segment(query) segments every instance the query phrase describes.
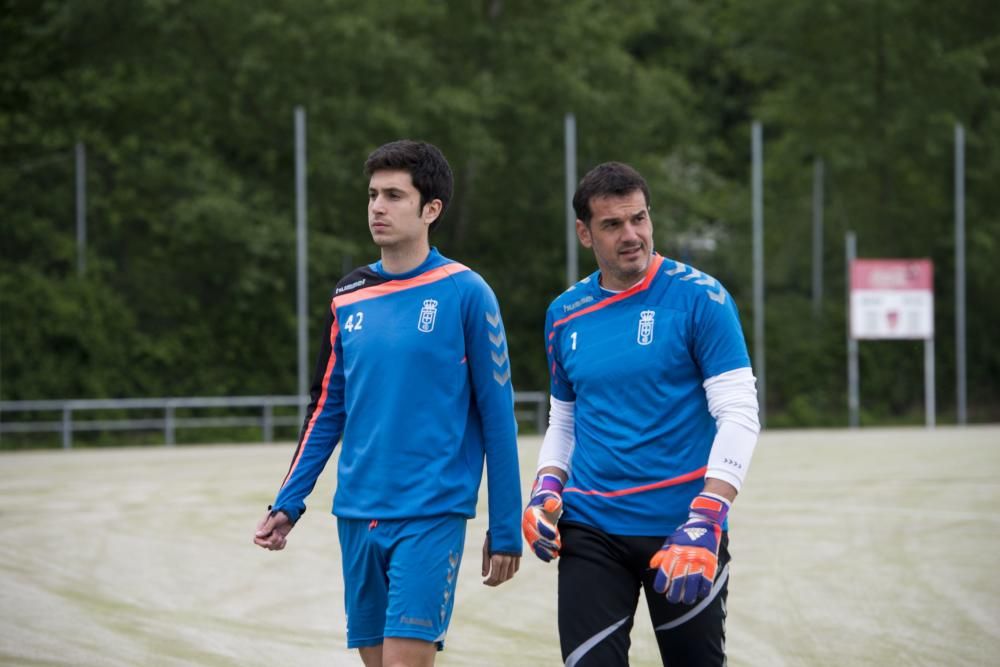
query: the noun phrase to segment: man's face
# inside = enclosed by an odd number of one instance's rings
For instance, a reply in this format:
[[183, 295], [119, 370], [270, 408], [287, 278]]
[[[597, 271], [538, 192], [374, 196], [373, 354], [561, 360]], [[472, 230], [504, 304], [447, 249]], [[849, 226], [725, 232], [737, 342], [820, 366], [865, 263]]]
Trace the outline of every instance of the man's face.
[[369, 185], [368, 222], [374, 242], [382, 248], [401, 248], [426, 241], [430, 224], [435, 220], [441, 209], [441, 201], [436, 199], [426, 203], [422, 209], [420, 205], [420, 193], [414, 185], [409, 172], [400, 170], [381, 170], [372, 174]]
[[592, 215], [589, 227], [580, 220], [576, 223], [578, 236], [583, 246], [593, 249], [595, 257], [602, 274], [602, 286], [612, 290], [625, 290], [642, 279], [650, 263], [653, 246], [652, 233], [652, 224], [644, 194], [639, 189], [623, 196], [592, 197], [589, 203]]

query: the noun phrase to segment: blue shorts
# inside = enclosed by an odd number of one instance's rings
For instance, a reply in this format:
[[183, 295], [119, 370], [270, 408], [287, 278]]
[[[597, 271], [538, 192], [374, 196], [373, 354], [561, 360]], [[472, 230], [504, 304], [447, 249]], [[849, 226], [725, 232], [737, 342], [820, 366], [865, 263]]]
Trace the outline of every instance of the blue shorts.
[[347, 647], [354, 648], [380, 645], [386, 637], [412, 638], [437, 643], [442, 650], [453, 608], [457, 578], [465, 543], [466, 516], [443, 515], [429, 518], [384, 520], [375, 521], [338, 518], [338, 530], [341, 547], [347, 621]]

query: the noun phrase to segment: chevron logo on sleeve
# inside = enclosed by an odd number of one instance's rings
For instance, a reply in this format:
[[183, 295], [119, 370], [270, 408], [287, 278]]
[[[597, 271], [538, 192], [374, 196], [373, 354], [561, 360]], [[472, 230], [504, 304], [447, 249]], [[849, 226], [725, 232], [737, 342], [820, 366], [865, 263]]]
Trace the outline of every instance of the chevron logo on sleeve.
[[686, 265], [682, 263], [675, 260], [675, 268], [670, 270], [665, 271], [666, 275], [673, 276], [683, 272], [687, 269]]
[[673, 276], [690, 271], [687, 275], [682, 276], [680, 280], [685, 281], [689, 281], [693, 280], [695, 284], [706, 287], [709, 298], [716, 303], [723, 304], [726, 300], [726, 294], [722, 286], [713, 278], [681, 262], [674, 260], [675, 268], [665, 271], [666, 275]]
[[[681, 280], [687, 281], [698, 278], [700, 278], [704, 275], [698, 270], [692, 268], [690, 273], [684, 276]], [[700, 281], [696, 281], [696, 284], [705, 284], [699, 280]]]
[[501, 386], [505, 385], [510, 379], [510, 370], [507, 366], [508, 358], [507, 350], [504, 346], [504, 337], [503, 332], [500, 328], [500, 313], [498, 311], [494, 313], [487, 312], [485, 315], [487, 322], [494, 331], [488, 332], [488, 336], [492, 345], [499, 349], [496, 351], [491, 351], [491, 358], [496, 367], [493, 371], [493, 379]]

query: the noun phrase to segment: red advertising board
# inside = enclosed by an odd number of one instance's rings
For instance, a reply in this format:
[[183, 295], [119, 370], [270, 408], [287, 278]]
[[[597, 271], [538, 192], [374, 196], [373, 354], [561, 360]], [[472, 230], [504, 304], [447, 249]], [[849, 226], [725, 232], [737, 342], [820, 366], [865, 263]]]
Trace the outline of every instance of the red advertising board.
[[850, 273], [851, 336], [860, 339], [933, 339], [933, 265], [930, 259], [858, 259], [851, 262]]

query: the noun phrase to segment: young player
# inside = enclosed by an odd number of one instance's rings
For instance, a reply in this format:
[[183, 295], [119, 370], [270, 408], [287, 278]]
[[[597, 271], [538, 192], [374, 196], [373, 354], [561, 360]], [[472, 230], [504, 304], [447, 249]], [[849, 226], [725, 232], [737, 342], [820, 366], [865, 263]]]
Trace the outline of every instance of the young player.
[[725, 665], [724, 628], [729, 559], [726, 515], [745, 477], [759, 430], [755, 384], [735, 305], [727, 291], [713, 278], [689, 266], [654, 253], [648, 187], [642, 176], [627, 164], [602, 163], [583, 178], [573, 200], [581, 244], [593, 250], [599, 269], [554, 300], [546, 313], [545, 341], [551, 377], [550, 425], [543, 442], [533, 494], [523, 516], [523, 530], [536, 555], [546, 562], [559, 557], [558, 618], [562, 655], [566, 665], [609, 667], [628, 664], [629, 637], [640, 591], [643, 587], [664, 665]]
[[332, 294], [306, 420], [289, 470], [274, 501], [258, 527], [253, 542], [270, 550], [282, 549], [336, 443], [343, 436], [333, 505], [342, 549], [348, 648], [358, 648], [364, 665], [433, 665], [436, 650], [441, 650], [452, 612], [468, 517], [474, 516], [485, 455], [489, 490], [489, 529], [484, 547], [482, 570], [486, 585], [496, 586], [510, 579], [520, 566], [521, 538], [518, 526], [521, 505], [513, 399], [504, 328], [495, 295], [480, 276], [429, 246], [429, 231], [437, 225], [452, 194], [453, 177], [445, 157], [431, 144], [403, 140], [384, 145], [372, 153], [364, 165], [369, 179], [368, 224], [382, 258], [343, 277]]

